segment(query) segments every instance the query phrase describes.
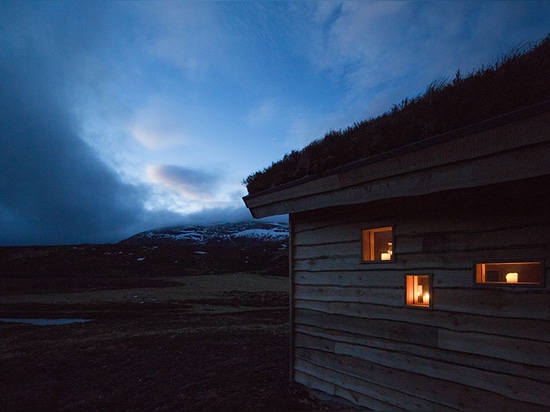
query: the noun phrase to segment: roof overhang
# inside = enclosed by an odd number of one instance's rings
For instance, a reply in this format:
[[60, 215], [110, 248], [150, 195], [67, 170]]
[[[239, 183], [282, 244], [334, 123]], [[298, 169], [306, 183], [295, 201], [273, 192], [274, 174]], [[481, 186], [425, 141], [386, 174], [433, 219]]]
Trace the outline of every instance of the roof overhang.
[[550, 175], [550, 100], [543, 103], [513, 112], [441, 135], [419, 141], [401, 148], [352, 163], [332, 170], [326, 173], [305, 178], [251, 195], [245, 196], [243, 200], [255, 219], [276, 215], [289, 214], [330, 207], [368, 203], [388, 199], [416, 196], [451, 190], [470, 188]]

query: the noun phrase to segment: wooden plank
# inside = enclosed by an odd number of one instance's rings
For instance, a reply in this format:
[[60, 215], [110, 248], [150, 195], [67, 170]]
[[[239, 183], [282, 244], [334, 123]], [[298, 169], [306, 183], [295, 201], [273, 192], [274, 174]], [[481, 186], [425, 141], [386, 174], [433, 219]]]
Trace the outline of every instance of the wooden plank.
[[418, 345], [410, 343], [395, 342], [388, 340], [345, 332], [326, 330], [315, 326], [297, 325], [296, 332], [303, 336], [301, 341], [306, 350], [313, 349], [330, 348], [329, 352], [334, 352], [335, 342], [340, 342], [381, 349], [391, 352], [409, 353], [410, 355], [436, 359], [445, 362], [514, 376], [518, 376], [550, 384], [550, 370], [546, 367], [529, 365], [524, 363], [512, 362], [493, 357], [481, 357], [477, 355]]
[[398, 288], [353, 287], [321, 286], [313, 286], [295, 285], [295, 300], [315, 300], [326, 301], [375, 303], [393, 306], [402, 306], [404, 299], [403, 291]]
[[[550, 122], [548, 113], [541, 113], [526, 119], [457, 138], [385, 159], [363, 165], [358, 163], [356, 167], [346, 167], [331, 174], [290, 185], [262, 194], [244, 197], [245, 202], [256, 217], [264, 217], [273, 214], [283, 214], [297, 212], [306, 208], [326, 207], [326, 198], [319, 194], [338, 191], [368, 180], [393, 178], [397, 175], [412, 174], [420, 170], [431, 169], [451, 164], [462, 163], [467, 159], [475, 159], [489, 171], [493, 165], [485, 159], [499, 156], [502, 152], [506, 156], [510, 151], [518, 152], [520, 148], [537, 148], [536, 152], [549, 141], [547, 130]], [[544, 166], [550, 166], [542, 162], [542, 169], [524, 159], [515, 157], [513, 162], [503, 162], [503, 168], [493, 170], [492, 181], [510, 178], [514, 180], [527, 177], [535, 173], [548, 173]], [[418, 193], [429, 188], [427, 180], [423, 186], [416, 187]], [[519, 169], [515, 174], [510, 174], [518, 164], [523, 165], [523, 170]], [[341, 205], [341, 199], [337, 199], [331, 194], [328, 198], [332, 198]], [[489, 141], [490, 145], [482, 145], [479, 141]], [[470, 185], [476, 181], [471, 180], [463, 183]], [[548, 158], [542, 155], [534, 161]], [[299, 204], [296, 199], [302, 199]], [[447, 184], [454, 182], [447, 180]], [[317, 201], [316, 207], [313, 201]]]
[[419, 233], [413, 237], [402, 235], [396, 240], [395, 252], [400, 253], [439, 252], [444, 253], [454, 251], [467, 251], [500, 248], [505, 249], [540, 246], [544, 247], [550, 245], [550, 222], [540, 223], [540, 222], [535, 225], [516, 227], [508, 227], [489, 230], [489, 229], [465, 232], [461, 231], [446, 232], [441, 229], [439, 232]]
[[[476, 254], [459, 252], [461, 253], [443, 254], [438, 253], [406, 255], [395, 253], [395, 261], [390, 261], [362, 262], [359, 255], [355, 257], [335, 257], [303, 259], [295, 259], [294, 264], [294, 269], [298, 271], [312, 272], [341, 271], [361, 271], [365, 272], [370, 271], [387, 270], [391, 268], [400, 271], [419, 271], [428, 272], [441, 269], [445, 270], [452, 269], [465, 269], [472, 266], [473, 258]], [[487, 253], [481, 254], [480, 260], [485, 256], [493, 256]], [[533, 251], [528, 255], [533, 259]], [[518, 253], [518, 258], [521, 258], [522, 253]]]
[[389, 352], [383, 349], [366, 348], [362, 346], [343, 343], [337, 343], [335, 347], [335, 353], [348, 356], [352, 356], [403, 371], [411, 372], [466, 385], [493, 392], [512, 399], [546, 406], [550, 405], [550, 385], [519, 377], [466, 367], [436, 360], [419, 357], [414, 357], [409, 354], [404, 354], [397, 352]]
[[538, 342], [530, 339], [520, 338], [514, 338], [499, 336], [493, 334], [466, 332], [459, 332], [442, 329], [439, 332], [438, 345], [440, 348], [462, 352], [504, 359], [512, 362], [516, 362], [540, 366], [548, 368], [548, 373], [550, 376], [550, 342]]
[[296, 382], [303, 385], [308, 388], [318, 390], [334, 397], [335, 391], [335, 384], [331, 383], [317, 377], [313, 376], [305, 371], [295, 368], [294, 375]]
[[323, 183], [323, 178], [306, 185], [315, 187], [316, 193], [308, 195], [303, 190], [298, 197], [288, 198], [286, 194], [279, 193], [280, 201], [256, 207], [247, 201], [247, 206], [251, 208], [255, 217], [263, 217], [280, 214], [294, 213], [322, 208], [328, 208], [343, 204], [348, 205], [358, 204], [387, 199], [423, 195], [445, 191], [476, 187], [518, 180], [522, 178], [533, 178], [550, 174], [550, 163], [546, 161], [550, 156], [550, 142], [545, 142], [540, 144], [518, 148], [512, 152], [502, 152], [483, 157], [469, 159], [459, 163], [450, 163], [431, 168], [414, 170], [404, 174], [385, 177], [360, 183], [354, 186], [334, 187], [330, 190]]
[[295, 214], [296, 227], [294, 232], [297, 234], [304, 232], [309, 232], [315, 230], [327, 230], [351, 223], [355, 223], [360, 222], [365, 224], [373, 220], [370, 216], [366, 217], [363, 208], [358, 208], [363, 210], [345, 211], [340, 210], [338, 213], [329, 212], [322, 210], [306, 213], [308, 214]]
[[306, 333], [302, 333], [296, 329], [295, 334], [295, 348], [305, 348], [319, 350], [326, 352], [334, 352], [335, 344], [334, 340], [326, 339], [321, 339], [320, 337], [316, 336]]
[[316, 301], [307, 301], [299, 300], [295, 302], [295, 308], [330, 314], [342, 315], [342, 316], [404, 322], [415, 323], [442, 328], [457, 332], [476, 332], [518, 338], [523, 338], [527, 337], [531, 340], [550, 343], [550, 324], [549, 320], [529, 319], [522, 319], [520, 323], [515, 318], [488, 316], [475, 314], [448, 312], [431, 310], [422, 312], [422, 316], [418, 317], [418, 310], [413, 308], [381, 306], [373, 304], [359, 303]]
[[[432, 294], [432, 309], [442, 311], [457, 312], [509, 318], [538, 319], [550, 320], [550, 296], [543, 291], [529, 290], [494, 288], [477, 289], [435, 289]], [[387, 306], [400, 307], [404, 306], [404, 292], [402, 288], [347, 287], [325, 286], [313, 286], [295, 285], [295, 300], [308, 300], [340, 303], [344, 302], [355, 303], [372, 303]], [[418, 312], [411, 312], [416, 317]], [[407, 308], [411, 311], [417, 308]]]
[[368, 410], [385, 411], [396, 411], [401, 409], [391, 406], [384, 402], [374, 399], [356, 391], [337, 385], [335, 388], [335, 395], [348, 401], [358, 405], [364, 406], [368, 408]]
[[324, 258], [296, 259], [294, 261], [294, 269], [298, 271], [322, 271], [355, 270], [365, 270], [360, 259], [360, 254], [354, 257], [336, 257], [338, 256]]
[[538, 204], [535, 200], [528, 209], [534, 213], [518, 213], [518, 209], [512, 208], [506, 213], [502, 212], [498, 219], [494, 219], [494, 214], [489, 210], [454, 210], [447, 207], [444, 214], [440, 213], [431, 213], [429, 210], [422, 214], [417, 214], [408, 218], [402, 216], [396, 225], [396, 232], [404, 238], [416, 236], [420, 237], [441, 234], [454, 233], [474, 236], [495, 231], [502, 231], [502, 233], [527, 227], [532, 227], [534, 232], [542, 225], [548, 226], [550, 219], [550, 212], [544, 209], [544, 203]]
[[[413, 237], [400, 235], [394, 238], [394, 253], [396, 257], [400, 256], [429, 253], [448, 253], [485, 251], [497, 249], [506, 250], [522, 249], [535, 250], [539, 256], [544, 256], [550, 245], [550, 223], [539, 223], [538, 225], [512, 228], [508, 227], [499, 230], [468, 232], [441, 232], [425, 234], [418, 234]], [[300, 245], [294, 244], [296, 250], [295, 259], [313, 259], [350, 258], [360, 262], [361, 256], [361, 249], [360, 230], [357, 228], [355, 241], [338, 241], [332, 238], [325, 238], [315, 237], [317, 244]], [[529, 253], [532, 257], [536, 252]]]
[[389, 226], [388, 220], [394, 218], [395, 214], [388, 213], [385, 211], [379, 211], [371, 210], [364, 206], [360, 206], [350, 212], [349, 208], [334, 210], [324, 213], [320, 211], [315, 211], [298, 215], [298, 222], [296, 230], [296, 234], [300, 235], [304, 233], [317, 232], [321, 234], [325, 233], [330, 235], [331, 231], [346, 230], [352, 233], [357, 227], [364, 229]]
[[383, 161], [357, 168], [353, 173], [342, 173], [338, 176], [342, 186], [349, 186], [370, 180], [393, 176], [399, 174], [409, 173], [416, 170], [432, 168], [452, 163], [463, 162], [467, 159], [475, 159], [489, 157], [497, 153], [515, 150], [521, 147], [545, 143], [550, 139], [547, 132], [550, 121], [550, 116], [548, 112], [525, 120], [467, 135], [414, 151], [398, 157], [394, 157]]
[[297, 271], [294, 280], [295, 285], [306, 286], [332, 286], [349, 287], [353, 286], [360, 287], [379, 287], [402, 288], [404, 284], [404, 274], [390, 269], [388, 270], [367, 271], [353, 272], [320, 272], [314, 273]]
[[[393, 251], [396, 255], [397, 253], [401, 254], [416, 253], [422, 250], [424, 237], [421, 235], [411, 235], [403, 234], [396, 229], [394, 232], [394, 238]], [[396, 228], [398, 227], [396, 224]]]
[[356, 221], [347, 223], [340, 221], [340, 224], [338, 224], [311, 229], [307, 231], [296, 232], [294, 238], [294, 243], [296, 246], [305, 245], [311, 245], [329, 243], [354, 242], [361, 242], [361, 223]]
[[[380, 202], [351, 205], [340, 205], [336, 208], [315, 210], [297, 215], [301, 231], [344, 224], [348, 225], [354, 222], [361, 226], [383, 226], [394, 225], [395, 235], [413, 235], [417, 233], [432, 233], [462, 231], [467, 232], [481, 232], [510, 227], [533, 226], [550, 223], [550, 207], [539, 194], [539, 189], [547, 187], [550, 182], [550, 176], [530, 180], [448, 192]], [[498, 212], [498, 219], [493, 219]], [[524, 213], [527, 209], [532, 213]]]
[[356, 404], [372, 408], [373, 406], [373, 400], [377, 400], [377, 406], [383, 406], [385, 410], [389, 409], [416, 410], [422, 411], [429, 410], [435, 410], [442, 411], [451, 409], [439, 403], [408, 394], [396, 388], [390, 388], [382, 386], [372, 381], [366, 381], [358, 377], [346, 374], [334, 369], [329, 368], [298, 358], [296, 362], [296, 368], [300, 371], [315, 376], [319, 379], [334, 384], [335, 388], [335, 394], [339, 394], [343, 393], [337, 388], [344, 388], [351, 393], [355, 393], [366, 396], [367, 399], [352, 399]]
[[296, 217], [290, 214], [289, 219], [289, 261], [288, 259], [289, 267], [289, 328], [290, 332], [289, 345], [289, 383], [292, 384], [295, 379], [294, 373], [295, 345], [293, 332], [295, 327], [294, 323], [295, 293], [295, 281], [294, 283], [295, 271], [294, 265], [295, 249], [292, 240], [295, 235]]
[[[476, 215], [463, 210], [454, 212], [447, 210], [444, 215], [436, 211], [432, 213], [428, 210], [420, 215], [416, 214], [412, 216], [403, 215], [399, 216], [394, 215], [383, 220], [379, 220], [377, 225], [363, 221], [359, 217], [355, 220], [334, 219], [333, 223], [302, 231], [294, 235], [295, 245], [300, 246], [361, 242], [361, 230], [381, 226], [394, 226], [394, 234], [396, 243], [401, 242], [400, 246], [405, 249], [422, 250], [422, 240], [433, 236], [440, 237], [449, 244], [449, 248], [453, 248], [454, 244], [462, 245], [479, 239], [482, 245], [505, 236], [504, 240], [512, 244], [516, 241], [535, 237], [534, 243], [548, 243], [549, 237], [547, 229], [550, 225], [550, 212], [540, 212], [524, 214], [514, 213], [509, 216], [500, 216], [498, 220], [491, 219], [491, 210], [475, 211]], [[536, 204], [530, 210], [537, 211]]]
[[388, 411], [398, 410], [398, 409], [378, 400], [377, 400], [341, 387], [312, 375], [303, 370], [295, 370], [296, 382], [306, 387], [314, 395], [318, 392], [322, 392], [325, 397], [328, 395], [336, 399], [341, 398], [350, 402], [356, 405], [368, 407], [370, 409]]
[[[479, 251], [486, 254], [496, 253], [495, 248], [502, 248], [505, 254], [513, 253], [532, 256], [536, 254], [546, 256], [550, 242], [550, 210], [530, 207], [531, 213], [515, 213], [510, 216], [499, 216], [499, 219], [491, 219], [490, 209], [475, 216], [465, 215], [463, 211], [456, 211], [457, 215], [448, 211], [447, 216], [442, 219], [440, 213], [433, 216], [425, 213], [407, 218], [402, 216], [383, 223], [394, 223], [394, 248], [397, 254], [402, 255], [431, 251], [436, 253], [456, 251]], [[324, 233], [309, 234], [314, 245], [301, 250], [301, 245], [297, 245], [297, 258], [315, 258], [331, 255], [331, 249], [338, 255], [345, 256], [351, 253], [350, 257], [360, 253], [360, 229], [367, 226], [360, 223], [347, 222], [346, 229], [339, 230], [339, 236], [331, 236], [331, 228], [327, 228]], [[342, 238], [349, 231], [349, 237]], [[525, 216], [538, 218], [526, 219]], [[530, 254], [531, 247], [536, 249]], [[423, 215], [430, 216], [423, 219]], [[319, 245], [319, 249], [312, 246]]]
[[488, 231], [489, 230], [466, 233], [456, 232], [441, 232], [430, 235], [425, 235], [421, 238], [423, 239], [421, 252], [439, 252], [476, 250], [493, 248], [506, 249], [528, 247], [544, 247], [550, 245], [550, 222], [543, 224], [539, 223], [532, 226], [510, 227]]
[[336, 257], [347, 258], [353, 258], [357, 260], [361, 260], [361, 241], [356, 242], [334, 243], [328, 243], [321, 245], [310, 245], [306, 246], [302, 245], [295, 245], [296, 252], [295, 254], [295, 258], [300, 260], [309, 259], [324, 259]]
[[296, 308], [294, 321], [296, 326], [301, 325], [305, 325], [321, 327], [331, 330], [347, 332], [368, 337], [382, 338], [400, 342], [414, 343], [426, 346], [437, 347], [438, 329], [434, 327], [420, 324], [364, 318], [356, 318], [339, 315], [329, 315], [322, 313]]
[[525, 290], [513, 288], [508, 288], [486, 287], [488, 288], [455, 290], [445, 289], [439, 289], [433, 299], [433, 307], [439, 310], [453, 312], [457, 312], [504, 317], [527, 319], [541, 319], [550, 320], [550, 296], [547, 291], [539, 289]]
[[[337, 373], [357, 377], [366, 382], [362, 385], [369, 389], [370, 385], [397, 391], [393, 395], [388, 391], [372, 392], [371, 397], [377, 396], [382, 400], [407, 409], [413, 409], [414, 400], [419, 398], [438, 403], [439, 408], [453, 408], [464, 410], [540, 410], [540, 405], [515, 400], [505, 396], [477, 388], [446, 380], [436, 379], [420, 374], [403, 371], [359, 359], [311, 350], [300, 350], [297, 355], [301, 358], [302, 370], [307, 370], [322, 375], [324, 379], [330, 379], [334, 372], [324, 372], [319, 366], [329, 369], [334, 368]], [[427, 410], [433, 410], [426, 405]], [[346, 378], [338, 377], [342, 381]]]
[[[386, 269], [356, 271], [316, 272], [296, 271], [294, 281], [295, 285], [332, 286], [357, 286], [361, 287], [374, 286], [399, 287], [404, 288], [405, 282], [405, 275], [411, 273], [411, 270], [400, 270], [394, 269], [388, 266]], [[458, 288], [473, 287], [473, 282], [474, 270], [472, 266], [466, 269], [448, 270], [439, 270], [433, 274], [434, 278], [434, 289], [443, 288]], [[431, 273], [433, 270], [425, 270], [426, 273]]]
[[428, 253], [413, 253], [405, 254], [398, 251], [394, 254], [395, 261], [373, 262], [362, 262], [359, 253], [355, 256], [339, 256], [319, 258], [295, 259], [294, 270], [307, 272], [332, 271], [366, 271], [392, 268], [401, 271], [408, 271], [408, 273], [421, 272], [434, 272], [438, 270], [474, 270], [474, 263], [488, 261], [534, 261], [548, 258], [548, 245], [543, 244], [520, 248], [513, 246], [502, 248], [491, 248], [467, 251], [432, 252]]
[[519, 175], [526, 178], [542, 176], [550, 173], [550, 163], [546, 161], [550, 156], [550, 143], [519, 149], [513, 152], [495, 154], [494, 156], [473, 159], [457, 164], [449, 164], [438, 167], [366, 182], [334, 192], [316, 195], [312, 198], [295, 199], [289, 202], [295, 211], [315, 209], [321, 207], [331, 207], [343, 204], [347, 205], [364, 203], [387, 199], [417, 196], [440, 192], [500, 183], [517, 180]]
[[[384, 224], [394, 223], [394, 247], [397, 253], [404, 253], [429, 251], [440, 252], [456, 250], [472, 250], [481, 249], [489, 250], [495, 247], [501, 247], [506, 249], [521, 248], [538, 244], [540, 248], [546, 251], [550, 242], [550, 212], [545, 209], [546, 216], [541, 216], [541, 210], [535, 213], [519, 214], [515, 213], [507, 218], [501, 216], [498, 220], [490, 219], [490, 211], [474, 216], [464, 215], [463, 211], [459, 216], [452, 215], [442, 219], [439, 214], [426, 218], [414, 216], [414, 224], [410, 224], [405, 217], [399, 217], [389, 221], [385, 219]], [[359, 222], [347, 222], [342, 228], [332, 225], [323, 227], [320, 232], [304, 232], [302, 236], [307, 236], [310, 240], [303, 238], [305, 247], [310, 241], [313, 246], [318, 244], [319, 250], [314, 247], [301, 249], [298, 239], [296, 244], [298, 252], [297, 257], [312, 258], [320, 256], [330, 256], [332, 248], [335, 254], [343, 255], [359, 253], [360, 243], [360, 229], [368, 226]], [[527, 223], [520, 224], [525, 215], [538, 217], [531, 220]]]

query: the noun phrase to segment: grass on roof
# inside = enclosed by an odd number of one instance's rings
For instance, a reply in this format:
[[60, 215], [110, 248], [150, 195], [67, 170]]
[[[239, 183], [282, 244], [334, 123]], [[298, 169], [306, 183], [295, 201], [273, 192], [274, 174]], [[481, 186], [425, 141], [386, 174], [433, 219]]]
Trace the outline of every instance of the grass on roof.
[[464, 76], [458, 71], [452, 80], [438, 81], [429, 85], [424, 93], [414, 98], [407, 98], [382, 115], [352, 125], [344, 130], [330, 131], [321, 139], [314, 141], [300, 151], [293, 151], [263, 170], [252, 174], [242, 181], [251, 195], [270, 188], [324, 172], [349, 163], [394, 149], [433, 136], [534, 104], [550, 98], [550, 35], [538, 43], [517, 49], [509, 53], [490, 66], [484, 66]]

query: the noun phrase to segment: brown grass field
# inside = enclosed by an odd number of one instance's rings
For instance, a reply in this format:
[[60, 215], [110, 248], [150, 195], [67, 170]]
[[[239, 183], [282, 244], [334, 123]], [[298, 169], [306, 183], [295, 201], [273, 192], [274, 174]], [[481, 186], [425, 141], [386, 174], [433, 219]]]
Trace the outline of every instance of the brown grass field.
[[[92, 319], [88, 322], [45, 326], [0, 322], [0, 411], [253, 411], [318, 410], [335, 409], [339, 406], [316, 401], [289, 383], [288, 278], [247, 273], [142, 279], [127, 286], [107, 277], [93, 283], [93, 287], [75, 286], [66, 276], [29, 279], [1, 278], [0, 318]], [[48, 285], [41, 289], [39, 283]]]

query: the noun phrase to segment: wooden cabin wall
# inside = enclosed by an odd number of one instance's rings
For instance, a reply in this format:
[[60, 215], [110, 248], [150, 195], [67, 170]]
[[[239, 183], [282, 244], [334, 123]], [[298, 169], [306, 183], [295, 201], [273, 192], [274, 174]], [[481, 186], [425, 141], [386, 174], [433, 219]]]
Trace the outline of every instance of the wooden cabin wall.
[[[543, 190], [524, 198], [519, 185], [510, 195], [502, 197], [502, 188], [398, 200], [391, 203], [308, 212], [291, 216], [292, 349], [293, 379], [314, 391], [341, 398], [374, 410], [402, 409], [413, 410], [549, 410], [550, 401], [550, 205]], [[543, 286], [475, 285], [475, 262], [500, 261], [544, 260]], [[361, 262], [361, 230], [393, 225], [395, 262]], [[433, 275], [432, 305], [430, 309], [405, 306], [405, 274]]]

